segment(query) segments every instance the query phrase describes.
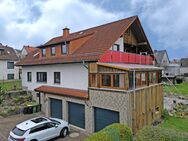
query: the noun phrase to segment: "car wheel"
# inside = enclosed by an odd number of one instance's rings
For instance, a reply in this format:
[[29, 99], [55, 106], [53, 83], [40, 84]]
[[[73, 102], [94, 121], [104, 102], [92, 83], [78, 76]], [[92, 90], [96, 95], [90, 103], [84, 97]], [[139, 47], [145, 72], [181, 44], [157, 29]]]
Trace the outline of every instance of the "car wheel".
[[62, 137], [65, 137], [68, 133], [68, 129], [66, 127], [62, 129], [60, 133], [61, 138]]

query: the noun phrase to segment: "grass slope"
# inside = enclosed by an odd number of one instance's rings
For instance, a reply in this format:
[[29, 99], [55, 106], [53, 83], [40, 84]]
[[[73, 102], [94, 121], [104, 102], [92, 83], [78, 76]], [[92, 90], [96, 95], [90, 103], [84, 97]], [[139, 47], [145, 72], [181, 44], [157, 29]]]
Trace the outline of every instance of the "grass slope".
[[8, 91], [15, 89], [14, 88], [15, 85], [16, 87], [16, 89], [20, 89], [21, 87], [21, 80], [12, 80], [14, 81], [10, 81], [2, 82], [1, 80], [0, 85], [0, 86], [3, 90]]
[[180, 84], [176, 84], [176, 86], [175, 84], [176, 88], [173, 86], [165, 85], [164, 88], [164, 92], [169, 93], [174, 93], [181, 94], [187, 96], [188, 96], [188, 83], [182, 83]]
[[188, 132], [188, 118], [184, 118], [170, 117], [170, 116], [166, 118], [164, 122], [160, 125], [160, 127], [174, 129], [179, 131]]

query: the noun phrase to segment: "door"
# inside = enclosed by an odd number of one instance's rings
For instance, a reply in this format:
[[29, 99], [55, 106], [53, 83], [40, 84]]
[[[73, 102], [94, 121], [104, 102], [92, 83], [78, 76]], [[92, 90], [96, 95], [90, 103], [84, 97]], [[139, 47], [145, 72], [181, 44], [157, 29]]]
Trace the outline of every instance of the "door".
[[50, 98], [50, 105], [51, 117], [56, 118], [62, 119], [62, 100], [61, 100]]
[[95, 128], [95, 132], [100, 130], [113, 123], [119, 123], [119, 112], [114, 111], [100, 108], [95, 107], [94, 110], [94, 118]]
[[82, 104], [75, 103], [69, 102], [68, 105], [68, 117], [69, 117], [68, 119], [70, 124], [77, 126], [84, 129], [85, 127], [85, 106]]

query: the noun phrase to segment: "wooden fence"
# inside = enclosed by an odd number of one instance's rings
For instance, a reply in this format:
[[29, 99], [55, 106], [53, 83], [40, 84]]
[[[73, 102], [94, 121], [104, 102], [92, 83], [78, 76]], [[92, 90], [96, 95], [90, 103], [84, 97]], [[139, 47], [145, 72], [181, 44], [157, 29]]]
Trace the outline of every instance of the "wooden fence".
[[160, 119], [163, 109], [163, 88], [161, 84], [157, 84], [151, 86], [139, 89], [138, 89], [134, 92], [135, 91], [131, 91], [129, 94], [129, 100], [131, 105], [130, 105], [132, 113], [132, 128], [134, 133], [135, 133], [140, 129], [146, 125], [150, 125], [155, 121], [158, 119]]

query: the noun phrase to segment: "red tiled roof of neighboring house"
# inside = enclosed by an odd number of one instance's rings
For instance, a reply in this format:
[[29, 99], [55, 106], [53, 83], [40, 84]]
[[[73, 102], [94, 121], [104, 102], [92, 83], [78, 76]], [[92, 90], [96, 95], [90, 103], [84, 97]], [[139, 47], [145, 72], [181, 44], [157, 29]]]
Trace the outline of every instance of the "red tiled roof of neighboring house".
[[30, 46], [24, 46], [25, 50], [26, 48], [27, 53], [30, 53], [37, 49], [37, 48]]
[[86, 41], [77, 49], [72, 53], [58, 57], [48, 58], [35, 58], [31, 56], [28, 56], [16, 64], [21, 66], [28, 65], [35, 65], [63, 63], [77, 62], [86, 61], [98, 61], [101, 56], [102, 55], [107, 51], [122, 34], [130, 27], [132, 23], [136, 20], [139, 22], [139, 20], [137, 16], [133, 16], [128, 18], [117, 21], [88, 29], [73, 33], [71, 33], [66, 37], [61, 36], [53, 38], [43, 45], [42, 45], [37, 48], [51, 46], [55, 44], [59, 44], [65, 41], [69, 41], [73, 40], [87, 36], [91, 37]]
[[35, 91], [40, 92], [46, 93], [59, 95], [64, 96], [79, 98], [84, 99], [88, 99], [88, 91], [75, 89], [65, 88], [56, 87], [48, 86], [41, 86], [37, 88], [36, 87]]
[[0, 52], [1, 50], [0, 56], [0, 60], [19, 60], [18, 56], [17, 55], [15, 50], [11, 47], [2, 45], [1, 43], [0, 45]]

